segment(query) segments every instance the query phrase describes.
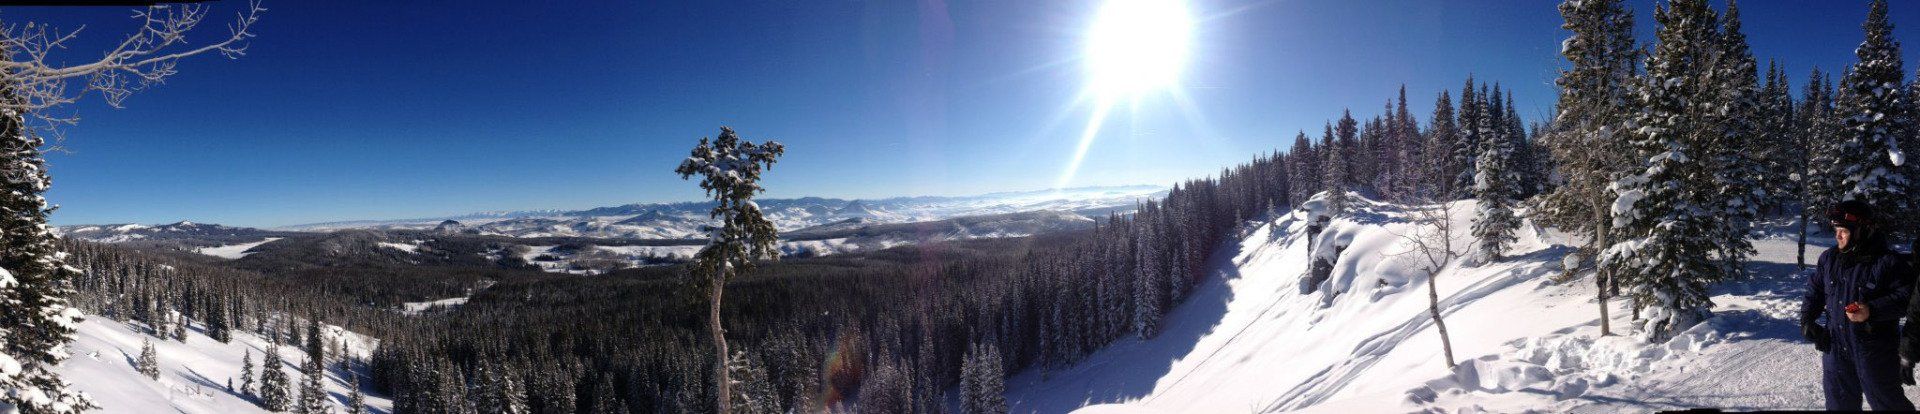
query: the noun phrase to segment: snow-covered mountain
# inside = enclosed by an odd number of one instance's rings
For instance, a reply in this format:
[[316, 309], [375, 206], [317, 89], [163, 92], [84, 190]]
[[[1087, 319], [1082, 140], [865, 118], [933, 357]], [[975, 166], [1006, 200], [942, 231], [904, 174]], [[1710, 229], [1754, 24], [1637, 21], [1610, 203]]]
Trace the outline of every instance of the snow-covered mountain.
[[[1805, 276], [1795, 265], [1795, 243], [1782, 232], [1757, 232], [1751, 269], [1756, 278], [1714, 286], [1714, 317], [1669, 341], [1650, 345], [1630, 335], [1630, 311], [1621, 300], [1612, 301], [1613, 336], [1598, 336], [1594, 281], [1589, 273], [1563, 279], [1563, 261], [1571, 250], [1565, 236], [1527, 225], [1506, 260], [1480, 265], [1457, 259], [1434, 277], [1457, 368], [1445, 367], [1440, 339], [1428, 311], [1428, 284], [1401, 236], [1416, 230], [1405, 207], [1362, 201], [1362, 213], [1338, 220], [1308, 241], [1308, 211], [1298, 211], [1250, 227], [1210, 261], [1214, 271], [1184, 303], [1167, 313], [1161, 334], [1149, 339], [1121, 339], [1072, 366], [1031, 370], [1009, 379], [1007, 397], [1013, 412], [1153, 413], [1158, 412], [1637, 412], [1704, 407], [1737, 409], [1820, 409], [1820, 356], [1799, 337], [1794, 319]], [[1338, 258], [1325, 280], [1310, 279], [1307, 265], [1313, 257]], [[1473, 201], [1454, 202], [1452, 224], [1463, 229], [1472, 222]], [[1920, 399], [1920, 390], [1908, 388], [1909, 397]]]
[[224, 240], [257, 239], [282, 235], [286, 232], [243, 227], [233, 227], [221, 225], [182, 221], [176, 223], [157, 225], [127, 224], [65, 226], [54, 227], [54, 231], [57, 236], [107, 243], [117, 243], [147, 240]]
[[[852, 200], [816, 197], [755, 200], [781, 231], [792, 231], [853, 220], [857, 223], [878, 224], [936, 221], [953, 218], [1039, 211], [1062, 211], [1091, 216], [1132, 209], [1139, 202], [1164, 196], [1166, 188], [1155, 186], [1117, 186], [999, 193], [954, 197], [904, 197]], [[345, 229], [447, 229], [446, 223], [452, 220], [456, 231], [476, 234], [518, 237], [581, 237], [647, 239], [687, 239], [704, 237], [699, 226], [710, 223], [707, 213], [712, 204], [707, 202], [637, 204], [572, 211], [531, 211], [472, 214], [463, 216], [399, 220], [335, 222], [288, 226], [283, 230], [326, 231]]]

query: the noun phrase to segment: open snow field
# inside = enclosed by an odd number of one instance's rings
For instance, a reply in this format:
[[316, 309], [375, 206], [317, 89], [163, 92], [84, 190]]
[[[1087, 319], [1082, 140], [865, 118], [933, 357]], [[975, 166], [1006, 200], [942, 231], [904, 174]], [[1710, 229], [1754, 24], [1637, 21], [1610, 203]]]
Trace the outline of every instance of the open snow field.
[[[1700, 407], [1739, 409], [1820, 409], [1819, 355], [1799, 337], [1795, 315], [1805, 280], [1795, 264], [1795, 241], [1789, 232], [1755, 234], [1754, 278], [1715, 286], [1715, 317], [1665, 344], [1646, 344], [1630, 335], [1630, 310], [1621, 299], [1611, 302], [1614, 336], [1598, 337], [1594, 281], [1589, 273], [1562, 282], [1563, 258], [1572, 251], [1563, 235], [1524, 228], [1506, 260], [1476, 267], [1456, 261], [1437, 276], [1440, 299], [1458, 368], [1446, 369], [1439, 337], [1428, 314], [1427, 279], [1419, 273], [1400, 236], [1413, 230], [1406, 213], [1394, 205], [1366, 203], [1363, 212], [1337, 221], [1319, 236], [1323, 245], [1346, 245], [1329, 280], [1302, 287], [1309, 259], [1305, 214], [1296, 212], [1256, 226], [1213, 258], [1215, 273], [1163, 321], [1165, 331], [1151, 339], [1124, 338], [1071, 367], [1028, 371], [1009, 379], [1007, 396], [1012, 412], [1142, 413], [1153, 412], [1634, 412]], [[1464, 200], [1453, 207], [1455, 227], [1468, 228], [1473, 204]], [[1818, 237], [1808, 251], [1810, 262], [1832, 241]]]
[[[235, 330], [232, 342], [223, 344], [208, 337], [198, 328], [190, 329], [186, 342], [158, 339], [148, 335], [141, 328], [93, 315], [80, 325], [75, 340], [69, 347], [72, 357], [56, 369], [60, 374], [93, 399], [103, 413], [265, 413], [251, 397], [227, 388], [229, 380], [236, 388], [241, 386], [242, 357], [251, 351], [257, 381], [267, 346], [265, 339], [247, 332]], [[327, 387], [333, 412], [345, 412], [351, 380], [336, 364], [327, 364]], [[144, 338], [153, 342], [161, 366], [158, 381], [141, 375], [135, 367]], [[290, 382], [297, 386], [303, 377], [298, 368], [306, 357], [300, 347], [283, 345], [278, 349]], [[363, 358], [370, 353], [374, 345], [369, 338], [327, 326], [327, 337], [330, 341], [343, 335], [351, 352]], [[391, 400], [369, 393], [365, 398], [373, 413], [391, 412]], [[371, 381], [361, 372], [362, 384]]]

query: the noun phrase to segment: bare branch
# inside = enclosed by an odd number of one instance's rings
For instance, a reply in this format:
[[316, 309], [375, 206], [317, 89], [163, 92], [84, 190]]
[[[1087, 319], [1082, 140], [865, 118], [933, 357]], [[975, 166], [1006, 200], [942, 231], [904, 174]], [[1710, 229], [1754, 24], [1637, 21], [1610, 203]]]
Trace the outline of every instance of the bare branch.
[[[48, 110], [77, 102], [90, 92], [98, 92], [108, 105], [118, 108], [134, 93], [160, 83], [178, 72], [178, 61], [189, 57], [216, 52], [230, 59], [243, 56], [252, 37], [252, 27], [266, 10], [258, 0], [254, 0], [227, 25], [228, 32], [223, 40], [196, 46], [187, 38], [210, 16], [211, 8], [206, 4], [158, 5], [133, 11], [131, 18], [139, 22], [139, 27], [112, 48], [77, 65], [58, 62], [69, 42], [77, 38], [86, 27], [64, 31], [33, 22], [6, 25], [0, 32], [0, 47], [6, 59], [0, 61], [0, 72], [14, 96], [0, 101], [0, 110], [31, 114], [47, 129], [76, 122], [78, 117], [47, 115]], [[84, 85], [73, 86], [79, 79], [84, 79]]]

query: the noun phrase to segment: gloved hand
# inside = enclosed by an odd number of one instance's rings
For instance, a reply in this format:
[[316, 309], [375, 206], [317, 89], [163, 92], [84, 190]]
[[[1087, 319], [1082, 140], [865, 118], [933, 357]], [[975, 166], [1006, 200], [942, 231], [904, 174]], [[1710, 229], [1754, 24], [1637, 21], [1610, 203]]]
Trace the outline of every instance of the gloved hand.
[[1830, 340], [1825, 329], [1812, 321], [1802, 321], [1801, 325], [1803, 337], [1813, 344], [1816, 350], [1823, 353], [1827, 352], [1830, 346]]
[[1914, 374], [1914, 366], [1913, 362], [1902, 359], [1899, 368], [1899, 373], [1902, 385], [1916, 385]]

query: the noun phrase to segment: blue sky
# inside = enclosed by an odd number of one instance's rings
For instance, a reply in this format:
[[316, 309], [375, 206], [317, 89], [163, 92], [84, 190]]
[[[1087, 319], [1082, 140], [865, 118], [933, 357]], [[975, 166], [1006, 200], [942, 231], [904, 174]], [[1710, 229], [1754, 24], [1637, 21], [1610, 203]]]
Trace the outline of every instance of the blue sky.
[[[203, 58], [182, 63], [181, 74], [111, 110], [94, 99], [68, 109], [83, 121], [65, 129], [64, 151], [50, 154], [56, 224], [197, 221], [262, 227], [332, 220], [422, 217], [491, 210], [567, 208], [700, 199], [697, 187], [670, 172], [696, 140], [731, 125], [749, 140], [779, 139], [790, 151], [767, 176], [768, 197], [946, 195], [1051, 188], [1072, 155], [1092, 106], [1083, 98], [1082, 35], [1100, 1], [827, 1], [578, 2], [559, 8], [524, 2], [269, 1], [248, 56], [241, 59]], [[1560, 19], [1552, 1], [1189, 1], [1195, 19], [1191, 59], [1178, 88], [1185, 105], [1163, 94], [1150, 95], [1110, 117], [1070, 185], [1161, 184], [1208, 175], [1289, 143], [1296, 130], [1314, 131], [1345, 107], [1370, 117], [1403, 83], [1423, 120], [1439, 89], [1457, 89], [1468, 74], [1512, 88], [1524, 115], [1544, 118], [1554, 96]], [[1741, 3], [1748, 34], [1760, 59], [1781, 59], [1798, 85], [1814, 65], [1835, 72], [1852, 61], [1867, 1], [1749, 1]], [[88, 26], [75, 52], [88, 52], [132, 26], [125, 8], [5, 8], [0, 19], [45, 21], [62, 27]], [[1894, 3], [1892, 15], [1912, 72], [1920, 39], [1920, 4]], [[1629, 1], [1638, 14], [1642, 41], [1651, 41], [1653, 1]], [[217, 37], [224, 21], [215, 21], [200, 41]]]

